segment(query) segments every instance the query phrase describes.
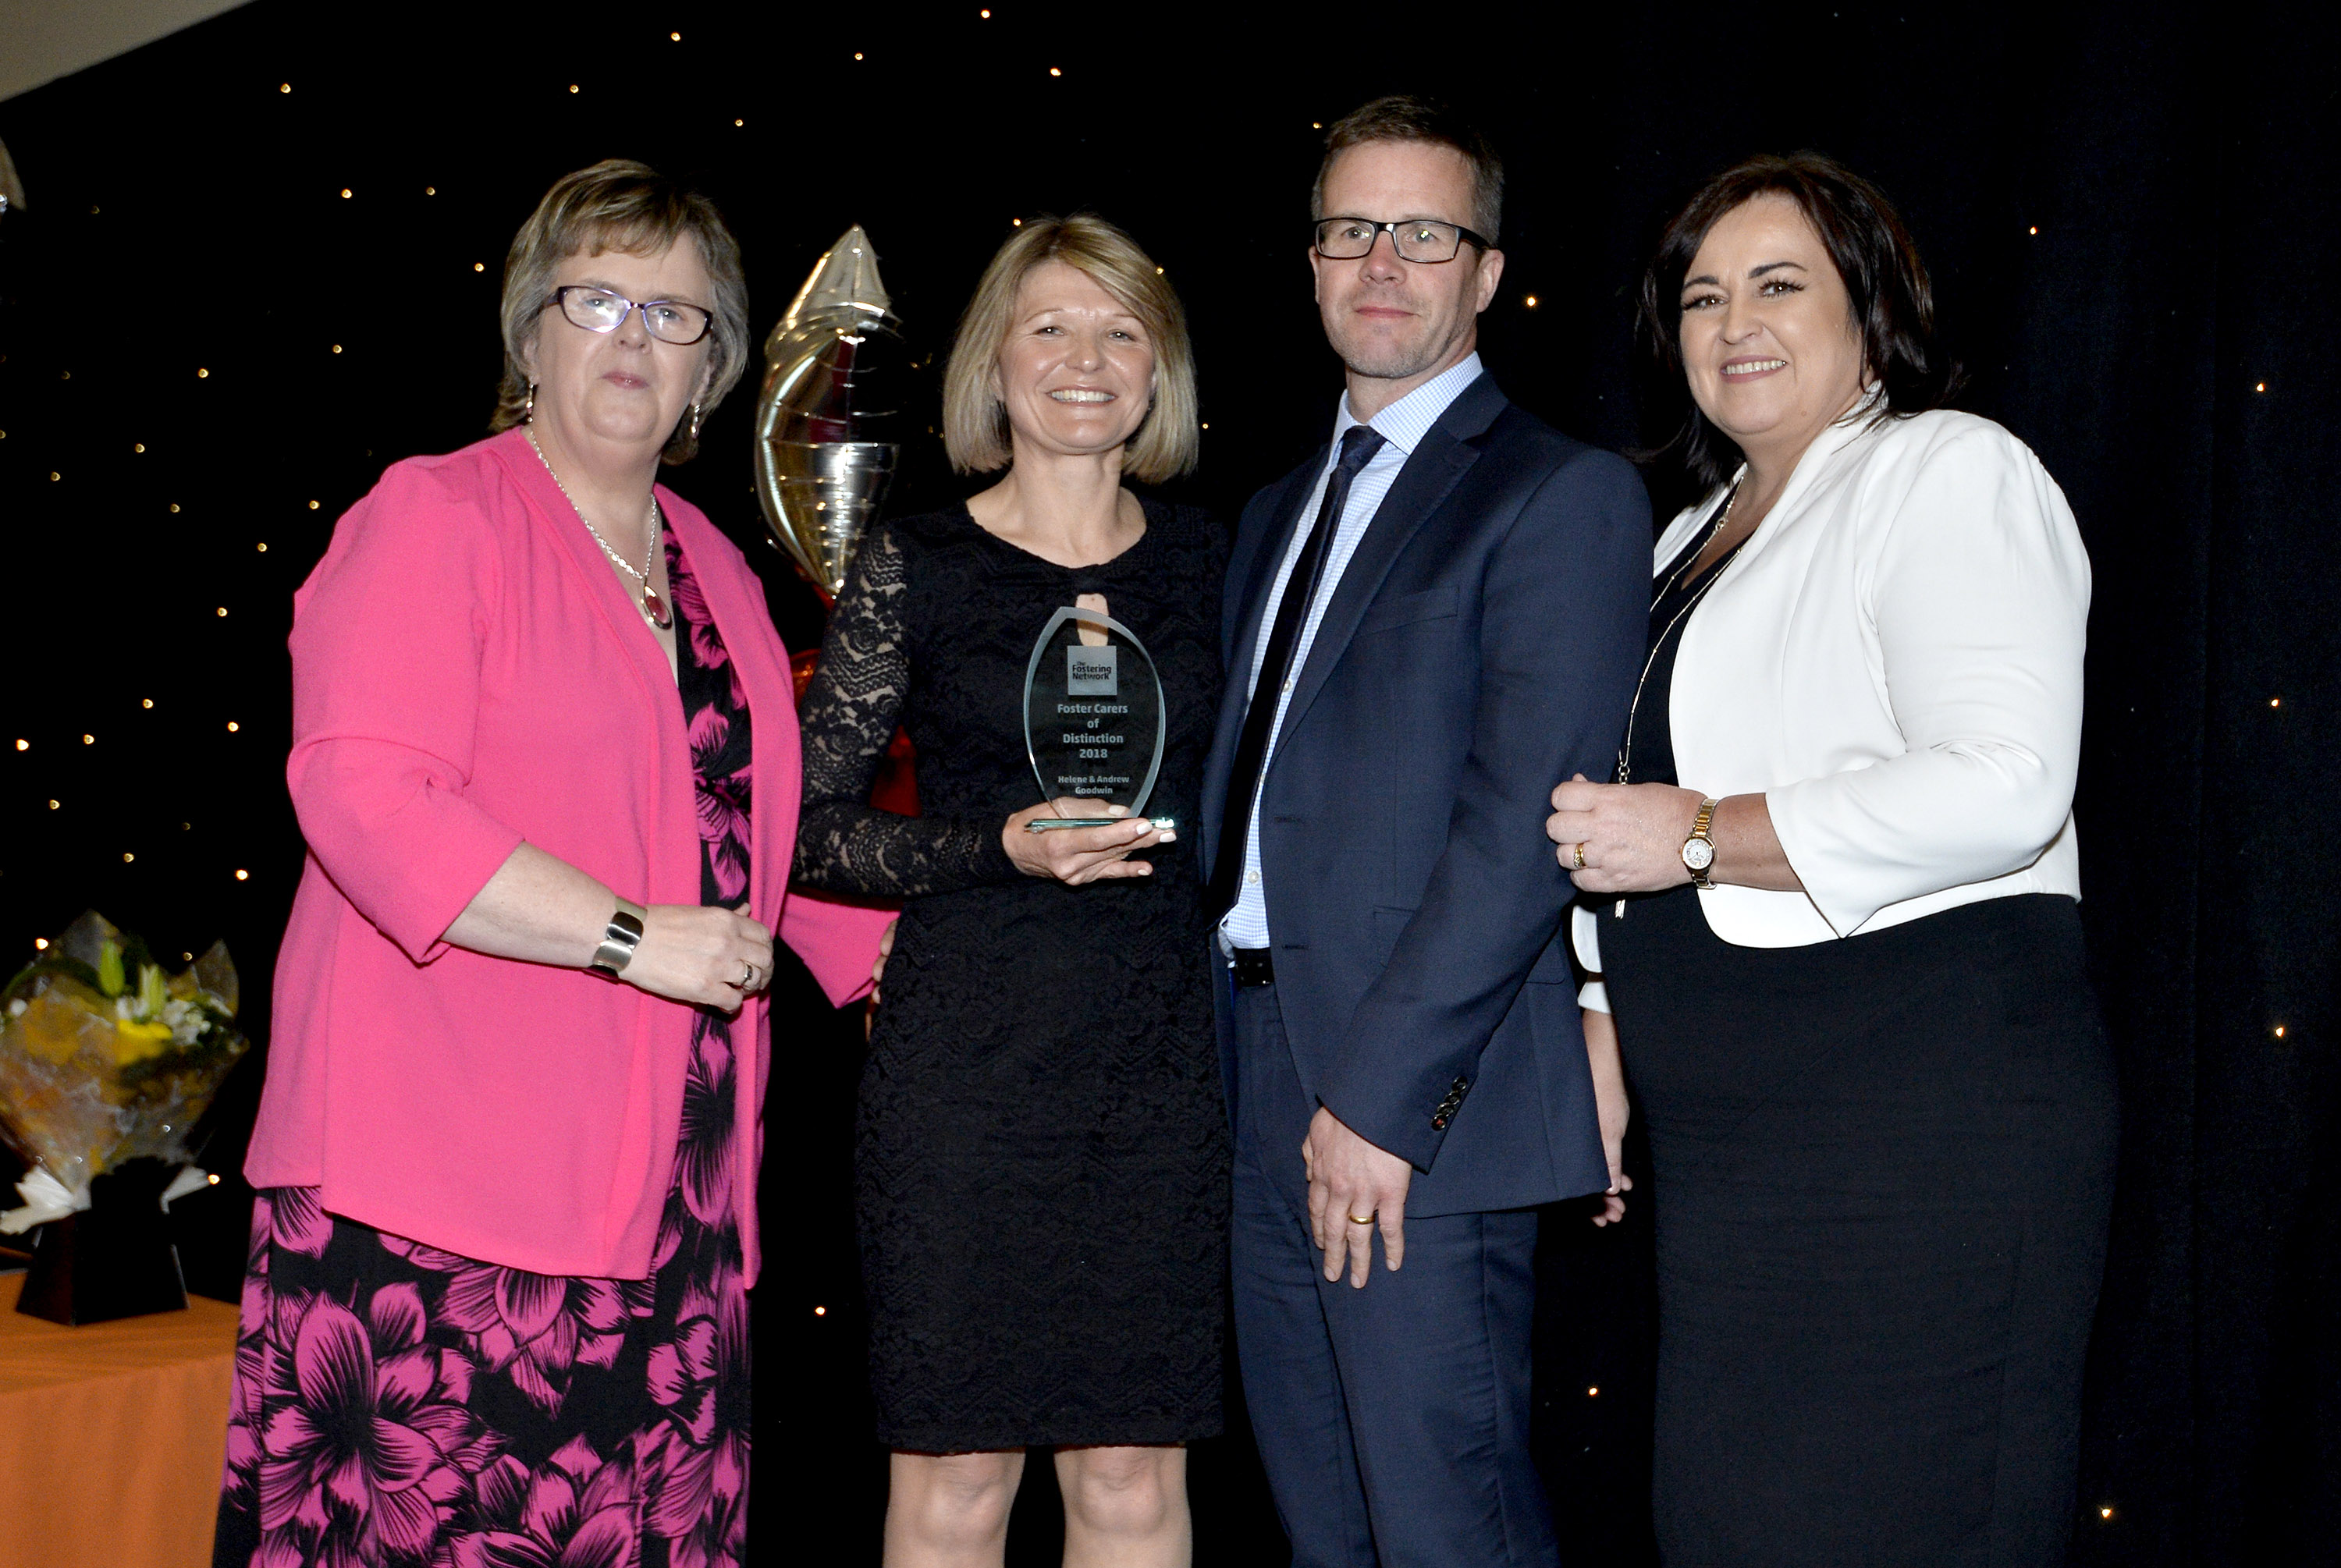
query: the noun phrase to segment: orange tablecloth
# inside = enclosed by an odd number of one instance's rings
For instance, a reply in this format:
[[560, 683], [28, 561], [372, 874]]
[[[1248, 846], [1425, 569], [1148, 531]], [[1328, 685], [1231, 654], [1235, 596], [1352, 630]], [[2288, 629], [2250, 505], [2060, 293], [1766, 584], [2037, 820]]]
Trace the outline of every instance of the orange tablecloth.
[[191, 1296], [188, 1310], [76, 1327], [59, 1325], [15, 1312], [24, 1275], [0, 1277], [0, 1470], [12, 1499], [0, 1530], [0, 1568], [201, 1568], [209, 1563], [224, 1443], [238, 1309], [227, 1304]]

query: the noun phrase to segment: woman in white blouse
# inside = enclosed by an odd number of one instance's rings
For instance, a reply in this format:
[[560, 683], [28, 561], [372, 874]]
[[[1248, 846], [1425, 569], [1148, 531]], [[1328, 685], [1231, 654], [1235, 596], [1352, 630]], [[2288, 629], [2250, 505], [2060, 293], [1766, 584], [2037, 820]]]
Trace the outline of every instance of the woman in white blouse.
[[1933, 346], [1928, 281], [1899, 218], [1876, 188], [1823, 156], [1757, 157], [1712, 180], [1670, 225], [1643, 284], [1642, 323], [1662, 362], [1686, 380], [1691, 406], [1671, 453], [1709, 489], [1659, 541], [1649, 657], [1612, 783], [1560, 783], [1548, 830], [1586, 898], [1575, 916], [1590, 1042], [1621, 1057], [1649, 1131], [1655, 1179], [1661, 1314], [1655, 1498], [1663, 1555], [1672, 1564], [2061, 1563], [2071, 1515], [2081, 1370], [2104, 1253], [2115, 1137], [2113, 1073], [2082, 958], [2073, 799], [2090, 568], [2065, 499], [2030, 451], [1997, 424], [1939, 407], [1954, 377]]

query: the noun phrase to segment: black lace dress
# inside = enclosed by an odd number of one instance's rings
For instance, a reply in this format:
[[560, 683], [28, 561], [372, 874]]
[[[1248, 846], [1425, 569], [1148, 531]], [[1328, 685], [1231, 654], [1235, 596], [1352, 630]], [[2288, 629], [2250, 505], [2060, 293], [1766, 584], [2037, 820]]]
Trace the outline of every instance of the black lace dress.
[[[835, 610], [801, 716], [806, 769], [795, 876], [819, 889], [905, 898], [862, 1088], [855, 1174], [880, 1438], [892, 1448], [924, 1452], [1180, 1442], [1220, 1431], [1229, 1157], [1192, 827], [1220, 688], [1217, 630], [1225, 543], [1207, 513], [1148, 502], [1142, 539], [1111, 562], [1070, 570], [994, 539], [962, 509], [889, 523], [866, 539]], [[1020, 874], [1001, 847], [1001, 823], [1041, 799], [1021, 733], [1023, 685], [1030, 652], [1051, 610], [1097, 592], [1155, 659], [1166, 691], [1166, 750], [1147, 813], [1176, 817], [1180, 838], [1150, 853], [1154, 874], [1075, 888]], [[872, 779], [899, 722], [916, 746], [919, 818], [871, 808]]]

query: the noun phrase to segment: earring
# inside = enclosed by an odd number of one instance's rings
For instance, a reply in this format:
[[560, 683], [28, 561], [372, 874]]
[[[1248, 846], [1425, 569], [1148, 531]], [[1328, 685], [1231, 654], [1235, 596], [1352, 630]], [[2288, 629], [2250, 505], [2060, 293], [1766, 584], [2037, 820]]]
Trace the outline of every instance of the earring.
[[524, 404], [523, 423], [533, 423], [533, 396], [536, 383], [531, 382], [528, 386], [526, 400]]
[[689, 439], [695, 443], [699, 438], [704, 412], [699, 403], [693, 402], [691, 406], [689, 431]]

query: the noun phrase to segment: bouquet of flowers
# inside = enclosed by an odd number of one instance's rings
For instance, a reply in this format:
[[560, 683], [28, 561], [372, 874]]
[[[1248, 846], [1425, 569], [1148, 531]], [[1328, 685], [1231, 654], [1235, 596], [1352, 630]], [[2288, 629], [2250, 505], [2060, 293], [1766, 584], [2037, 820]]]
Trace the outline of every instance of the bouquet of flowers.
[[[249, 1043], [232, 1026], [241, 998], [236, 973], [224, 944], [216, 944], [180, 974], [166, 974], [138, 937], [125, 935], [93, 911], [83, 915], [0, 992], [0, 1134], [37, 1167], [19, 1187], [27, 1206], [0, 1216], [0, 1230], [15, 1231], [87, 1206], [89, 1181], [131, 1159], [152, 1156], [176, 1166], [187, 1164], [186, 1137]], [[200, 1172], [174, 1184], [173, 1196], [204, 1184]]]

